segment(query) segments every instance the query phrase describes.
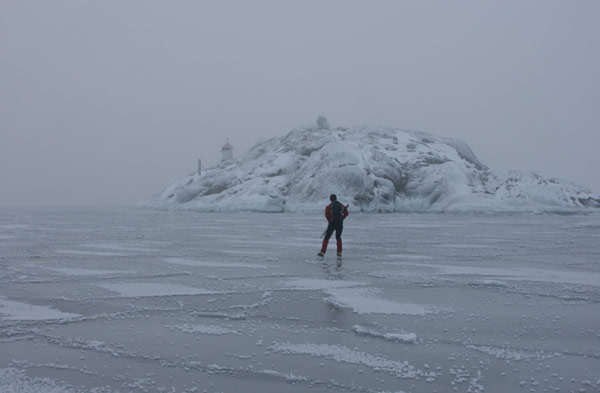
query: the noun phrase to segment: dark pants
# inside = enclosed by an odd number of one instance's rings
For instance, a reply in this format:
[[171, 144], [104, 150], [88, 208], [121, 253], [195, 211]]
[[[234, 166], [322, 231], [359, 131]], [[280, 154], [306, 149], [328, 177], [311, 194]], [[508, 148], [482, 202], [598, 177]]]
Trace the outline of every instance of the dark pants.
[[330, 222], [327, 228], [323, 242], [322, 246], [321, 253], [325, 254], [328, 244], [329, 240], [335, 229], [336, 234], [337, 252], [340, 253], [342, 252], [342, 241], [341, 237], [343, 229], [343, 222]]

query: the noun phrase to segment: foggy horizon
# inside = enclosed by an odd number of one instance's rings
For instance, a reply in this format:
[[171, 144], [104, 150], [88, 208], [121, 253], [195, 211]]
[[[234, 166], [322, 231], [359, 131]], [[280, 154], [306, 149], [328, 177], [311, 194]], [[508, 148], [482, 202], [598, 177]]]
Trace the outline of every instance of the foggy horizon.
[[0, 206], [66, 206], [135, 204], [159, 192], [174, 180], [196, 171], [198, 158], [208, 169], [219, 161], [221, 147], [228, 139], [234, 147], [234, 157], [240, 157], [260, 139], [282, 136], [297, 127], [314, 124], [319, 114], [328, 118], [331, 127], [373, 125], [418, 130], [465, 141], [482, 163], [494, 169], [517, 169], [568, 180], [600, 193], [599, 123], [600, 57], [596, 42], [599, 32], [600, 3], [547, 1], [484, 3], [475, 1], [445, 2], [376, 2], [347, 1], [282, 3], [271, 1], [221, 3], [182, 1], [174, 3], [151, 1], [84, 3], [67, 0], [49, 3], [8, 1], [0, 4], [0, 178]]

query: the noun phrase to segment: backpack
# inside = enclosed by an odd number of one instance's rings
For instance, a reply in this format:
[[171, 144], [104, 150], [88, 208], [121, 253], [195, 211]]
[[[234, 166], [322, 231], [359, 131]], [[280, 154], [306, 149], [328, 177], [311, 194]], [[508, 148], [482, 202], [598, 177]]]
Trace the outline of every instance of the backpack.
[[331, 210], [334, 223], [335, 222], [341, 222], [343, 214], [342, 211], [344, 207], [340, 202], [336, 201], [334, 201], [331, 205]]

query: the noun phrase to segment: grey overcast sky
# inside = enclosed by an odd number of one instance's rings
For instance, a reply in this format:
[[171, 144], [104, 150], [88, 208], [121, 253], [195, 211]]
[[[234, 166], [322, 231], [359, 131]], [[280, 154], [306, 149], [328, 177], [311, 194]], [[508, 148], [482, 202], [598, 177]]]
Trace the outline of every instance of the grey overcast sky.
[[260, 138], [284, 135], [292, 128], [313, 123], [318, 115], [325, 115], [333, 126], [381, 125], [422, 130], [443, 136], [460, 138], [470, 145], [480, 160], [492, 168], [533, 170], [544, 176], [565, 178], [600, 192], [600, 44], [600, 1], [507, 0], [499, 1], [373, 1], [331, 0], [274, 1], [36, 0], [0, 0], [0, 206], [25, 205], [89, 205], [139, 202], [162, 189], [175, 179], [195, 171], [198, 157], [208, 166], [216, 163], [228, 136], [237, 156], [248, 150]]

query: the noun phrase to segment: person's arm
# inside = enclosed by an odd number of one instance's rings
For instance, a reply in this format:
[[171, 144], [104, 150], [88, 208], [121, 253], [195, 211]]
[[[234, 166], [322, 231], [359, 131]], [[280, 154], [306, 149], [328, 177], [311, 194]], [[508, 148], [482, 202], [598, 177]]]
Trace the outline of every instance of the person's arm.
[[345, 207], [344, 205], [344, 214], [343, 221], [347, 216], [348, 218], [349, 212], [346, 205]]
[[328, 222], [331, 222], [333, 218], [332, 217], [331, 209], [331, 205], [328, 205], [325, 210], [325, 216]]

